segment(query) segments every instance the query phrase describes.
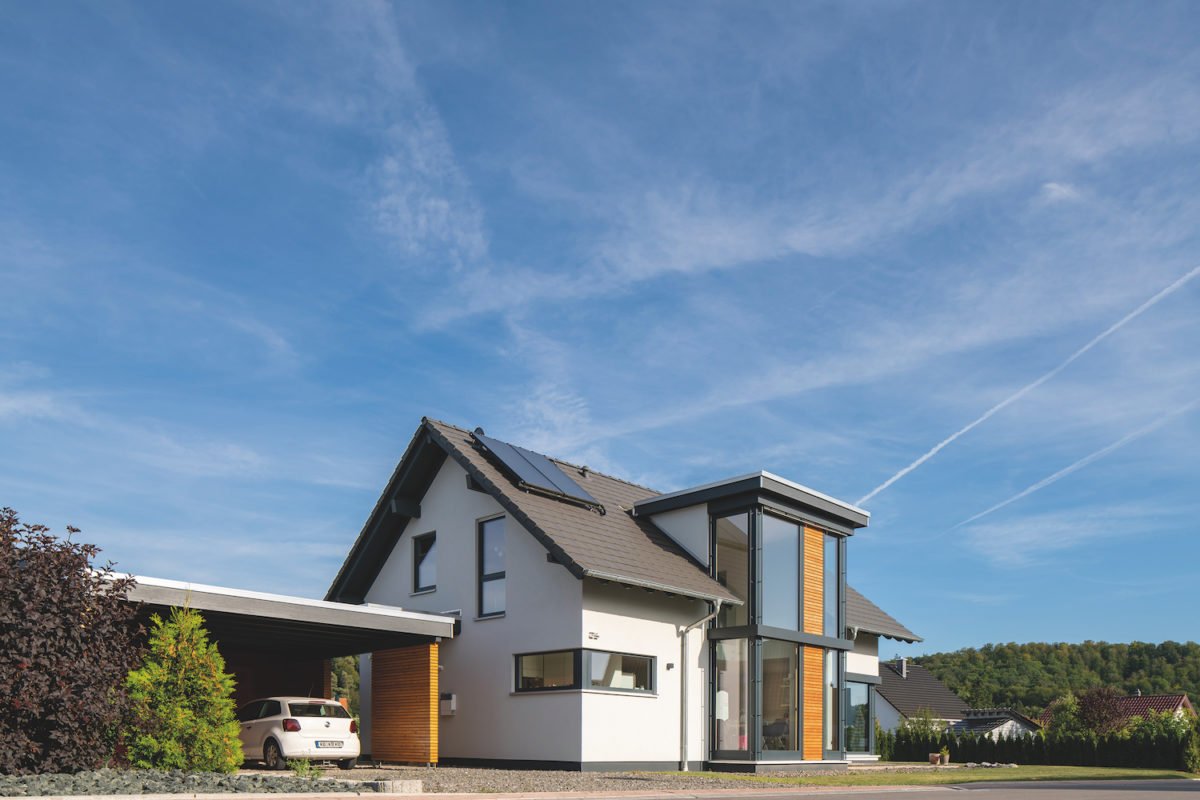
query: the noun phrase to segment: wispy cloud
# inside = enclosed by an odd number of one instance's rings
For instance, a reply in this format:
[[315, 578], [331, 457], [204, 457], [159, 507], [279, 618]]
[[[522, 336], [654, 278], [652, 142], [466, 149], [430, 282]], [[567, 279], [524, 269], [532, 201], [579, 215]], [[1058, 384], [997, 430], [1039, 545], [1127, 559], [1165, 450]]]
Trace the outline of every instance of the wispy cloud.
[[1162, 300], [1178, 291], [1200, 273], [1200, 267], [1196, 267], [1140, 305], [1079, 348], [1054, 368], [1010, 395], [940, 442], [917, 459], [893, 475], [855, 502], [861, 505], [923, 465], [945, 448], [1007, 407], [1055, 377], [1078, 359]]
[[962, 530], [963, 540], [970, 549], [997, 566], [1005, 568], [1021, 568], [1054, 561], [1065, 551], [1074, 550], [1086, 544], [1131, 535], [1141, 535], [1162, 525], [1164, 521], [1154, 509], [1136, 505], [1116, 505], [1062, 510], [1029, 515], [1001, 522], [972, 525]]
[[1091, 453], [1001, 502], [994, 505], [958, 523], [955, 527], [967, 525], [1055, 483], [1060, 480], [1123, 447], [1157, 430], [1178, 417], [1188, 413], [1200, 406], [1200, 398], [1160, 416], [1151, 422], [1127, 434], [1116, 441]]

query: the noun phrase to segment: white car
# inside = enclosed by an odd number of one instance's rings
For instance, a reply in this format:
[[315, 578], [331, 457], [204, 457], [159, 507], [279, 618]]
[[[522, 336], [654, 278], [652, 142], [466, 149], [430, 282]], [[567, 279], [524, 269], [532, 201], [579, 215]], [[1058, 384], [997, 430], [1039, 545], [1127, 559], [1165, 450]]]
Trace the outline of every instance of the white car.
[[339, 703], [328, 699], [300, 697], [271, 697], [252, 701], [238, 710], [241, 738], [245, 760], [262, 760], [269, 769], [285, 769], [287, 759], [336, 760], [339, 767], [348, 770], [354, 767], [360, 754], [360, 745], [356, 723]]

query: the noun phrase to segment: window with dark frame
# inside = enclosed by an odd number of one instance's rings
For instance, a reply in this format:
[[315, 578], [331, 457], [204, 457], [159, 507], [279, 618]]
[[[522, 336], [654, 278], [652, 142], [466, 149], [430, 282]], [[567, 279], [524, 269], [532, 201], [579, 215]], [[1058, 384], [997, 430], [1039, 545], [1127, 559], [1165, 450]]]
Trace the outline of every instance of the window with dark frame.
[[584, 689], [588, 690], [630, 692], [652, 694], [655, 690], [655, 657], [649, 656], [582, 649], [567, 650], [516, 655], [516, 692], [527, 692]]
[[436, 532], [431, 532], [417, 536], [413, 540], [413, 562], [414, 566], [413, 583], [413, 592], [420, 592], [436, 590]]
[[505, 611], [506, 578], [505, 563], [505, 517], [498, 517], [478, 522], [478, 614], [480, 618], [503, 615]]

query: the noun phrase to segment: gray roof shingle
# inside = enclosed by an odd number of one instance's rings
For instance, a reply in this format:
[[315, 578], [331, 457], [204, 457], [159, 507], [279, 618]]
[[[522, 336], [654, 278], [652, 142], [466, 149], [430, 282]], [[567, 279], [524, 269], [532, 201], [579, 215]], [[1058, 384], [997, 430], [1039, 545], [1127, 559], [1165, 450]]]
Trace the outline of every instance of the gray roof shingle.
[[879, 671], [881, 682], [876, 691], [906, 717], [912, 717], [922, 709], [928, 709], [936, 719], [959, 720], [965, 718], [969, 704], [957, 696], [928, 670], [920, 665], [908, 662], [906, 667], [907, 677], [902, 677], [898, 665], [891, 662], [881, 662]]
[[585, 474], [579, 467], [556, 459], [550, 459], [602, 505], [606, 513], [520, 489], [485, 454], [468, 431], [443, 422], [427, 419], [424, 425], [455, 460], [578, 577], [589, 577], [654, 589], [702, 599], [741, 603], [732, 593], [708, 575], [704, 567], [654, 525], [630, 514], [635, 502], [657, 494], [652, 490], [589, 470]]
[[847, 584], [846, 601], [847, 626], [856, 627], [861, 631], [911, 643], [922, 641], [921, 637], [912, 632], [852, 587]]

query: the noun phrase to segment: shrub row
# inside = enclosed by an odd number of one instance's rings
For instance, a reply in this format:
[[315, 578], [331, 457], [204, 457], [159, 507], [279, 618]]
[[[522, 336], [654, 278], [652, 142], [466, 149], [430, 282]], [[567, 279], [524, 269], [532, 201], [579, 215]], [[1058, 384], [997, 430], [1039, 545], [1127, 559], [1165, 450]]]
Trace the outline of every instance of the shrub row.
[[1193, 728], [1183, 733], [1171, 733], [1098, 736], [1090, 733], [1052, 734], [1037, 733], [996, 739], [983, 735], [942, 733], [933, 735], [916, 733], [902, 729], [895, 732], [878, 732], [877, 749], [881, 759], [891, 761], [926, 761], [929, 755], [948, 746], [953, 762], [993, 762], [1044, 765], [1158, 768], [1200, 772], [1200, 734]]

